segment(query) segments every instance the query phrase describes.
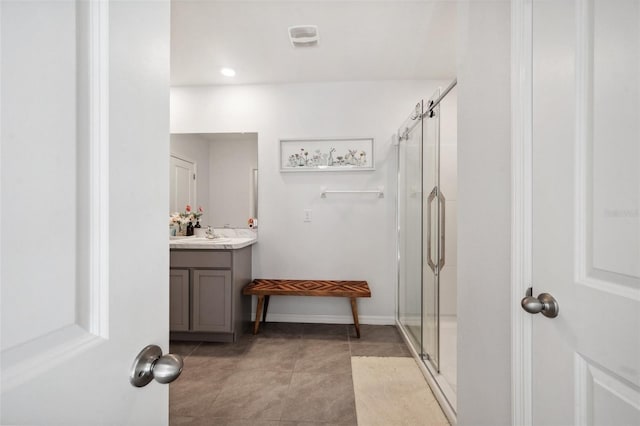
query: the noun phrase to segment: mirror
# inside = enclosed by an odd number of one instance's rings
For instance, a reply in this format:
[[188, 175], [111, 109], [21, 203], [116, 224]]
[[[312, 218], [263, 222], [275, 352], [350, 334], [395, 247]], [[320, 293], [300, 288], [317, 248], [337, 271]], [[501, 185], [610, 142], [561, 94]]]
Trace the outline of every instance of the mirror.
[[169, 213], [183, 212], [187, 203], [195, 210], [202, 206], [204, 211], [200, 223], [204, 228], [209, 225], [218, 228], [226, 227], [233, 228], [248, 228], [248, 218], [257, 218], [258, 211], [258, 176], [257, 133], [200, 133], [178, 134], [171, 134], [170, 143], [170, 200]]

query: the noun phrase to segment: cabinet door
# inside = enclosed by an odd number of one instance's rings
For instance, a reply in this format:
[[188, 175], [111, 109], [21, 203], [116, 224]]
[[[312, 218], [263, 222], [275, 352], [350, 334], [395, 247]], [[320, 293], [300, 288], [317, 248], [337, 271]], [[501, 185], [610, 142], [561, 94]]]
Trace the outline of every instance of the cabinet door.
[[193, 270], [192, 317], [192, 331], [230, 332], [232, 315], [231, 308], [231, 289], [232, 285], [231, 278], [231, 272], [227, 270], [197, 270]]
[[189, 271], [185, 269], [170, 269], [170, 331], [188, 331], [189, 327]]

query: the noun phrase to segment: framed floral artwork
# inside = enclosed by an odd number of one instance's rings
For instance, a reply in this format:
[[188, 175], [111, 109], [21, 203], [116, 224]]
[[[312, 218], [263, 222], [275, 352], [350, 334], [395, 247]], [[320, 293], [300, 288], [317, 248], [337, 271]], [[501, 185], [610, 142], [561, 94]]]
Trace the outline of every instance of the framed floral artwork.
[[280, 172], [323, 171], [367, 171], [375, 170], [374, 155], [374, 138], [347, 138], [343, 139], [280, 139]]

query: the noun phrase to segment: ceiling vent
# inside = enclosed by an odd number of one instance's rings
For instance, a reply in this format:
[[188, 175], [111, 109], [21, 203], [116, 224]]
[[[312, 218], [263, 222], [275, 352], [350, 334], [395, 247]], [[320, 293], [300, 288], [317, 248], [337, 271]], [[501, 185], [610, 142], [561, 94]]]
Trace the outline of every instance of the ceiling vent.
[[319, 38], [317, 26], [313, 25], [300, 25], [298, 26], [293, 26], [288, 28], [290, 40], [294, 47], [303, 47], [318, 46]]

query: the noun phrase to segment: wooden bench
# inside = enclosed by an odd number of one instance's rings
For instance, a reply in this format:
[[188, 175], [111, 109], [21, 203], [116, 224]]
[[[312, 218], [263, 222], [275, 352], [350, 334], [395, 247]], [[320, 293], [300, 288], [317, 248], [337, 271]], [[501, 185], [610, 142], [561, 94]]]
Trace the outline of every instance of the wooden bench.
[[371, 292], [366, 281], [341, 281], [319, 280], [281, 280], [257, 279], [245, 286], [243, 290], [243, 295], [256, 295], [258, 300], [253, 334], [257, 334], [259, 329], [260, 319], [262, 314], [262, 322], [266, 321], [267, 312], [269, 301], [269, 297], [273, 295], [304, 296], [345, 297], [350, 298], [352, 313], [357, 336], [360, 337], [360, 331], [357, 308], [356, 299], [360, 297], [371, 297]]

